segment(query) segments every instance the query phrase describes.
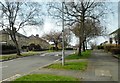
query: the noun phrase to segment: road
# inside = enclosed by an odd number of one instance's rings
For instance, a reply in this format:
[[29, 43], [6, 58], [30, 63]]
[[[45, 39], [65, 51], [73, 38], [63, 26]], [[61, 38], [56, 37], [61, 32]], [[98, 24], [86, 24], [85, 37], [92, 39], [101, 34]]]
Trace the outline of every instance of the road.
[[[0, 62], [1, 65], [2, 63], [2, 67], [0, 67], [0, 71], [2, 68], [2, 80], [4, 80], [13, 76], [19, 75], [23, 75], [31, 72], [36, 69], [44, 66], [48, 64], [52, 63], [57, 60], [61, 58], [61, 56], [58, 56], [58, 54], [61, 55], [61, 52], [50, 52], [52, 53], [47, 53], [39, 55], [32, 56], [21, 58], [16, 59], [8, 61]], [[66, 51], [65, 54], [67, 55], [73, 53], [73, 51]]]

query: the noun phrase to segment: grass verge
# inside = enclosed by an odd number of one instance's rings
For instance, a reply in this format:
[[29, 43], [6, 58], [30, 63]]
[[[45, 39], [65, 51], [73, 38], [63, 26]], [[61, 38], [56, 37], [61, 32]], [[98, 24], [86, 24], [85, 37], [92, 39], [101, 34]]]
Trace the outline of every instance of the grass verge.
[[91, 50], [87, 50], [84, 52], [82, 52], [82, 56], [78, 56], [77, 54], [72, 54], [66, 57], [64, 58], [68, 60], [75, 59], [85, 59], [90, 57], [91, 55]]
[[21, 56], [17, 56], [16, 54], [11, 54], [3, 56], [0, 56], [0, 60], [9, 60], [21, 57], [30, 56], [40, 54], [40, 52], [36, 52], [30, 51], [29, 52], [21, 53]]
[[50, 69], [48, 68], [57, 69], [72, 70], [79, 70], [83, 71], [87, 69], [87, 66], [88, 62], [66, 62], [64, 66], [61, 65], [61, 63], [57, 63], [50, 65], [44, 68], [46, 68]]
[[18, 81], [22, 83], [22, 81], [32, 81], [30, 83], [33, 81], [79, 81], [77, 78], [65, 76], [61, 76], [50, 74], [30, 74], [19, 78], [12, 82], [10, 83], [16, 83]]

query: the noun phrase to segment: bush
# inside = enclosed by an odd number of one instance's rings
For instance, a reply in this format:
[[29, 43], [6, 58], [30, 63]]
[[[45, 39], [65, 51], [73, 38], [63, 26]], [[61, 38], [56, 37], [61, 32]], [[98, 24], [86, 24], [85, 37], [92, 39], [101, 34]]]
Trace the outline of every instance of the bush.
[[66, 50], [73, 50], [73, 48], [66, 48]]
[[42, 50], [40, 45], [38, 44], [39, 45], [31, 44], [29, 46], [29, 50], [32, 51], [41, 51]]
[[16, 52], [16, 47], [12, 45], [10, 45], [0, 44], [0, 47], [3, 47], [0, 49], [0, 51], [1, 49], [0, 54], [7, 54], [16, 53], [17, 51]]
[[120, 48], [112, 48], [111, 51], [113, 54], [120, 54]]
[[41, 51], [42, 50], [40, 45], [38, 44], [39, 45], [35, 45], [35, 47], [34, 51]]
[[2, 54], [8, 54], [17, 53], [17, 50], [2, 50]]
[[[50, 47], [50, 50], [56, 50], [56, 48], [54, 47]], [[58, 48], [57, 47], [57, 49], [58, 49]]]
[[23, 46], [20, 48], [25, 49], [29, 48], [27, 47], [29, 46]]
[[99, 49], [104, 49], [104, 46], [100, 45], [96, 47]]
[[4, 44], [0, 45], [2, 48], [2, 50], [12, 50], [16, 49], [16, 47], [12, 45], [2, 45]]
[[106, 51], [111, 51], [111, 49], [115, 47], [115, 45], [105, 45], [104, 48]]

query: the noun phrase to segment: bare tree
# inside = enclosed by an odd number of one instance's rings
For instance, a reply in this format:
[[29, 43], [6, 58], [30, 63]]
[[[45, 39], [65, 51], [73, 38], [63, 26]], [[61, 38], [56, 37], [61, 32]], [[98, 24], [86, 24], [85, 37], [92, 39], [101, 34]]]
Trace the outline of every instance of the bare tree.
[[41, 20], [39, 20], [40, 5], [38, 3], [28, 2], [13, 2], [5, 0], [4, 2], [0, 2], [0, 4], [1, 10], [0, 8], [1, 13], [0, 13], [2, 17], [2, 19], [0, 23], [0, 24], [5, 31], [6, 29], [6, 31], [10, 36], [16, 47], [17, 51], [17, 55], [21, 55], [20, 52], [19, 45], [16, 39], [16, 35], [18, 31], [26, 25], [39, 25], [41, 24]]
[[[49, 32], [51, 33], [44, 34], [42, 38], [43, 38], [49, 41], [50, 42], [54, 42], [55, 48], [55, 50], [58, 50], [58, 45], [62, 47], [62, 32], [54, 31]], [[64, 40], [65, 47], [68, 45], [69, 41], [69, 34], [70, 34], [68, 30], [69, 29], [65, 29], [65, 31], [64, 35], [65, 41]]]
[[106, 13], [106, 6], [104, 2], [97, 2], [90, 0], [86, 1], [78, 0], [77, 2], [73, 2], [65, 3], [64, 5], [65, 7], [64, 12], [61, 10], [61, 6], [57, 4], [57, 6], [52, 4], [51, 6], [50, 4], [50, 9], [52, 9], [52, 7], [55, 11], [55, 8], [57, 12], [55, 13], [54, 14], [52, 10], [53, 16], [54, 16], [58, 19], [59, 17], [61, 20], [62, 16], [61, 18], [61, 12], [63, 12], [65, 17], [64, 18], [65, 22], [66, 20], [66, 25], [72, 26], [76, 24], [76, 23], [79, 24], [79, 28], [80, 27], [78, 31], [79, 33], [79, 38], [78, 36], [79, 40], [79, 50], [78, 55], [81, 55], [82, 42], [83, 44], [85, 37], [84, 39], [85, 29], [85, 23], [86, 19], [93, 19], [96, 23], [96, 21], [100, 21], [100, 19], [102, 16], [103, 18]]
[[44, 36], [42, 37], [50, 42], [54, 42], [55, 48], [55, 50], [58, 50], [58, 43], [59, 43], [63, 40], [59, 37], [61, 37], [61, 32], [59, 32], [51, 31], [50, 33], [42, 35]]

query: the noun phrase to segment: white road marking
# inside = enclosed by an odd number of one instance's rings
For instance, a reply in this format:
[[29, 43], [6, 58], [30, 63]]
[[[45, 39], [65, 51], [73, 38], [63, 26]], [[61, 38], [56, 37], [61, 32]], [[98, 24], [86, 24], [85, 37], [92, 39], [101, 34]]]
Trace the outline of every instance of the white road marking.
[[8, 67], [9, 66], [0, 66], [0, 69]]
[[11, 81], [21, 76], [20, 74], [17, 74], [13, 76], [8, 78], [1, 81], [0, 82], [5, 81]]
[[45, 54], [41, 54], [43, 55], [39, 55], [41, 56], [45, 56]]
[[12, 61], [14, 60], [9, 60]]
[[57, 53], [55, 56], [59, 56]]

